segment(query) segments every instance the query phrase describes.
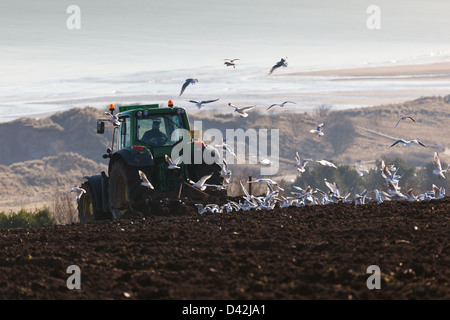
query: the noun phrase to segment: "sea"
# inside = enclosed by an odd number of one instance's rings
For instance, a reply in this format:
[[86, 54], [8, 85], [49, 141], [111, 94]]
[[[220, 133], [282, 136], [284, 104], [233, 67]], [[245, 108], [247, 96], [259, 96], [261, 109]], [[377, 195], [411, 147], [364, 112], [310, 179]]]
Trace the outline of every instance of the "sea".
[[[165, 105], [168, 100], [193, 112], [233, 112], [228, 103], [240, 106], [254, 105], [264, 111], [270, 104], [291, 100], [297, 104], [289, 107], [291, 112], [308, 112], [322, 105], [340, 109], [371, 106], [381, 102], [400, 102], [404, 99], [431, 94], [448, 94], [449, 82], [444, 80], [429, 81], [418, 76], [417, 80], [337, 81], [336, 77], [301, 76], [295, 74], [299, 72], [334, 69], [405, 65], [450, 61], [450, 2], [443, 0], [426, 1], [416, 0], [377, 1], [355, 0], [342, 1], [318, 0], [234, 0], [224, 1], [190, 0], [133, 0], [72, 0], [1, 0], [0, 8], [0, 122], [12, 121], [22, 117], [38, 118], [72, 108], [90, 106], [104, 110], [109, 104], [122, 105], [157, 103]], [[190, 100], [202, 100], [220, 99], [199, 111]], [[268, 76], [269, 69], [282, 58], [287, 57], [288, 67], [278, 69]], [[188, 77], [199, 80], [180, 95], [181, 86]], [[225, 59], [236, 59], [236, 68], [224, 65]]]

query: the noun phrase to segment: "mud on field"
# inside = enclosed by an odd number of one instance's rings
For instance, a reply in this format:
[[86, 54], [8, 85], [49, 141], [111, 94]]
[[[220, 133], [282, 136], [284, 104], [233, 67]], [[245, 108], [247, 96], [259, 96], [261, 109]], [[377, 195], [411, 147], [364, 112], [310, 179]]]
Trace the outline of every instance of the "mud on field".
[[[352, 204], [337, 204], [322, 206], [280, 208], [269, 211], [244, 211], [229, 213], [200, 215], [192, 203], [162, 203], [152, 214], [136, 213], [122, 219], [101, 221], [90, 223], [0, 230], [0, 299], [149, 299], [163, 300], [182, 299], [231, 300], [368, 299], [450, 299], [450, 246], [449, 242], [450, 220], [450, 198], [414, 203], [396, 201], [356, 206]], [[369, 290], [367, 286], [367, 267], [376, 264], [381, 270], [381, 289]], [[70, 265], [79, 266], [81, 273], [81, 289], [68, 289], [66, 281], [72, 275], [66, 271]]]

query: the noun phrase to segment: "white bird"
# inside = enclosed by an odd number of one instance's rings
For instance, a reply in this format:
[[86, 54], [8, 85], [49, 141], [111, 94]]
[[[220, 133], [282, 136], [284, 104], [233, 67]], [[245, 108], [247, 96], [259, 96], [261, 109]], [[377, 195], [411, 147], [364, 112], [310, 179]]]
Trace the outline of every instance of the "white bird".
[[80, 187], [75, 186], [68, 191], [69, 192], [77, 192], [76, 203], [78, 203], [82, 195], [82, 194], [86, 193], [86, 190]]
[[196, 208], [197, 206], [198, 212], [199, 214], [203, 214], [207, 212], [206, 208], [202, 205], [204, 204], [195, 204]]
[[288, 103], [296, 104], [295, 102], [291, 101], [284, 101], [284, 102], [280, 104], [278, 103], [272, 104], [272, 105], [268, 107], [266, 111], [272, 108], [273, 107], [278, 106], [283, 107]]
[[215, 99], [213, 100], [198, 101], [196, 100], [186, 100], [188, 101], [195, 104], [199, 110], [200, 109], [203, 108], [205, 104], [206, 104], [218, 101], [220, 99]]
[[180, 167], [178, 165], [180, 162], [182, 158], [182, 156], [177, 157], [174, 161], [167, 155], [165, 155], [166, 162], [168, 163], [168, 169], [180, 169]]
[[281, 67], [287, 67], [288, 65], [287, 61], [287, 57], [284, 57], [272, 67], [268, 74], [270, 75], [271, 74], [277, 69]]
[[389, 146], [392, 147], [399, 143], [403, 143], [406, 146], [410, 146], [415, 143], [420, 145], [424, 147], [427, 147], [422, 142], [416, 139], [408, 141], [406, 140], [400, 139], [394, 142], [394, 143]]
[[109, 115], [110, 117], [109, 121], [115, 126], [116, 126], [116, 127], [120, 125], [120, 124], [119, 120], [117, 116], [109, 112], [105, 112], [105, 114]]
[[240, 181], [240, 184], [242, 189], [244, 193], [244, 199], [249, 202], [252, 202], [253, 198], [253, 196], [249, 194], [249, 193], [246, 189], [242, 183], [242, 181]]
[[224, 178], [225, 183], [229, 183], [231, 179], [232, 173], [232, 172], [228, 167], [227, 163], [224, 158], [223, 160], [222, 169], [220, 175], [220, 176]]
[[409, 118], [410, 119], [414, 122], [416, 122], [412, 117], [408, 116], [402, 116], [398, 121], [395, 127], [397, 127], [399, 123], [403, 120], [405, 120]]
[[179, 95], [180, 97], [183, 94], [186, 88], [189, 84], [194, 84], [198, 82], [198, 79], [188, 78], [188, 80], [187, 78], [182, 86], [181, 91]]
[[272, 163], [270, 159], [266, 158], [267, 157], [260, 156], [259, 159], [259, 163], [263, 165], [270, 165]]
[[140, 170], [138, 170], [141, 181], [140, 185], [144, 186], [145, 187], [152, 189], [154, 189], [154, 187], [150, 182], [144, 172]]
[[412, 202], [417, 201], [418, 197], [413, 194], [413, 190], [411, 187], [407, 192], [407, 198], [406, 200], [410, 202]]
[[337, 168], [336, 165], [335, 165], [332, 163], [328, 161], [324, 160], [315, 160], [315, 162], [317, 162], [322, 165], [331, 167], [336, 168]]
[[235, 64], [234, 61], [239, 60], [241, 59], [223, 59], [225, 60], [224, 64], [227, 66], [233, 66], [233, 68], [235, 68]]
[[444, 169], [443, 171], [441, 164], [439, 156], [437, 152], [435, 152], [434, 155], [434, 170], [431, 172], [436, 175], [440, 178], [445, 178], [444, 172], [447, 172], [450, 168], [450, 163], [445, 171]]
[[315, 134], [316, 134], [320, 137], [324, 135], [323, 131], [322, 131], [324, 124], [325, 123], [322, 123], [318, 125], [316, 129], [314, 129], [310, 130], [310, 133]]
[[211, 179], [212, 174], [212, 172], [210, 175], [206, 175], [202, 177], [199, 181], [195, 182], [189, 179], [188, 180], [192, 185], [192, 186], [197, 188], [203, 191], [204, 190], [206, 189], [207, 185], [205, 185], [205, 183], [210, 177]]
[[284, 189], [280, 187], [278, 183], [277, 182], [267, 178], [260, 178], [260, 179], [248, 181], [248, 183], [259, 182], [265, 182], [269, 185], [273, 185], [277, 186], [280, 190], [284, 191]]
[[295, 157], [296, 162], [295, 166], [296, 166], [298, 171], [303, 173], [304, 171], [305, 173], [305, 168], [308, 163], [314, 160], [310, 159], [303, 159], [302, 161], [297, 151]]
[[234, 151], [232, 147], [226, 143], [226, 139], [223, 139], [221, 144], [214, 145], [216, 146], [214, 147], [220, 148], [227, 153], [231, 154], [235, 159], [237, 156]]
[[340, 193], [339, 191], [336, 182], [332, 183], [325, 178], [324, 177], [324, 181], [326, 185], [330, 190], [333, 194], [339, 198], [340, 198]]
[[222, 190], [229, 186], [235, 184], [233, 183], [227, 183], [220, 185], [206, 184], [205, 182], [204, 186], [209, 187], [214, 187], [218, 190]]
[[230, 103], [228, 103], [229, 106], [235, 108], [235, 110], [234, 111], [240, 114], [241, 117], [248, 117], [248, 113], [246, 111], [254, 108], [255, 106], [255, 105], [244, 107], [242, 107], [240, 108]]

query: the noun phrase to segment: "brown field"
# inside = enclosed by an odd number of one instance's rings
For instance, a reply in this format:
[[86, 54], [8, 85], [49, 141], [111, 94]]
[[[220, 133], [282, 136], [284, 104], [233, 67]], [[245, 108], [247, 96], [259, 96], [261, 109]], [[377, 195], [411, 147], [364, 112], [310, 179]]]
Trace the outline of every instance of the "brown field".
[[[320, 206], [280, 208], [268, 211], [254, 211], [199, 215], [192, 202], [163, 204], [150, 215], [144, 210], [122, 219], [89, 223], [0, 230], [0, 299], [65, 299], [113, 300], [127, 299], [150, 300], [369, 300], [446, 300], [450, 298], [450, 247], [449, 238], [450, 216], [450, 202], [448, 198], [414, 203], [398, 201], [362, 205], [344, 204]], [[69, 290], [65, 282], [72, 273], [65, 272], [70, 265], [77, 265], [81, 271], [81, 289]], [[369, 275], [366, 268], [376, 264], [380, 269], [380, 289], [367, 289]]]

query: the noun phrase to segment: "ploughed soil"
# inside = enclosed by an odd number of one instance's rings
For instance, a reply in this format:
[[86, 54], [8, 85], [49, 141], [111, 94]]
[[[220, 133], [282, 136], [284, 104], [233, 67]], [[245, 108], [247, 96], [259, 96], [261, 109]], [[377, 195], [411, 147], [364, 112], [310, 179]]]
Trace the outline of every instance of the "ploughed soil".
[[[361, 205], [347, 204], [336, 204], [321, 206], [279, 208], [265, 211], [244, 211], [216, 214], [199, 214], [193, 203], [163, 202], [149, 214], [138, 212], [120, 219], [98, 221], [90, 223], [0, 230], [0, 299], [78, 299], [227, 300], [376, 299], [450, 299], [450, 198], [415, 203], [396, 201]], [[77, 274], [66, 270], [72, 265], [80, 267], [81, 289], [67, 289], [67, 279]], [[371, 264], [379, 267], [380, 289], [368, 289], [367, 282], [376, 286], [376, 276], [366, 271]]]

